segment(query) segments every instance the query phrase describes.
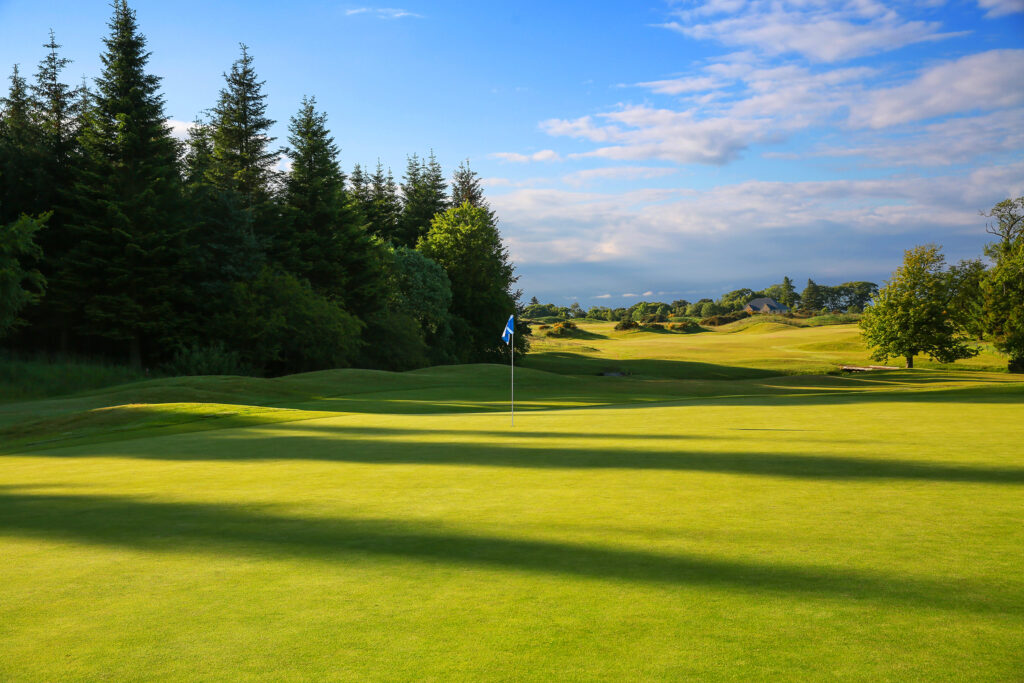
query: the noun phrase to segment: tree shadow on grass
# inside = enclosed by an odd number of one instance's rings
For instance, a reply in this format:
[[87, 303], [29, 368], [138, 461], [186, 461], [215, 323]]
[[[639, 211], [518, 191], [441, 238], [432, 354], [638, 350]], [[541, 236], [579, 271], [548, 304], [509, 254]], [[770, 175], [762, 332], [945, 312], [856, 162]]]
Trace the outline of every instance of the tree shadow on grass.
[[[590, 434], [538, 432], [539, 443], [512, 431], [421, 429], [348, 425], [310, 421], [270, 425], [266, 428], [219, 430], [189, 439], [168, 438], [157, 442], [149, 441], [145, 449], [133, 448], [138, 441], [100, 443], [93, 448], [87, 446], [42, 450], [37, 455], [57, 457], [123, 457], [154, 460], [217, 461], [305, 460], [388, 465], [452, 465], [546, 469], [605, 469], [701, 472], [839, 481], [854, 480], [904, 480], [1011, 485], [1024, 484], [1024, 468], [950, 464], [899, 459], [759, 451], [742, 447], [746, 442], [756, 447], [757, 437], [718, 438], [717, 443], [734, 441], [738, 444], [712, 450], [678, 447], [689, 437], [664, 435], [660, 443], [647, 437], [644, 450], [589, 442]], [[833, 439], [822, 439], [822, 448], [837, 442]], [[633, 435], [618, 435], [628, 442]]]
[[776, 377], [787, 374], [779, 371], [723, 365], [703, 362], [660, 359], [622, 359], [595, 357], [571, 352], [550, 351], [530, 354], [523, 360], [523, 366], [533, 369], [562, 374], [587, 375], [598, 375], [611, 372], [616, 372], [634, 376], [667, 379], [704, 379], [731, 380]]
[[37, 494], [0, 492], [0, 534], [53, 539], [157, 551], [246, 555], [269, 559], [299, 556], [343, 562], [348, 558], [381, 557], [457, 566], [480, 567], [604, 580], [718, 588], [893, 604], [976, 613], [1024, 613], [1024, 602], [1013, 592], [970, 580], [939, 580], [880, 575], [841, 567], [729, 560], [682, 552], [667, 554], [552, 541], [489, 536], [455, 531], [439, 525], [398, 520], [290, 517], [233, 505], [154, 502], [114, 496]]

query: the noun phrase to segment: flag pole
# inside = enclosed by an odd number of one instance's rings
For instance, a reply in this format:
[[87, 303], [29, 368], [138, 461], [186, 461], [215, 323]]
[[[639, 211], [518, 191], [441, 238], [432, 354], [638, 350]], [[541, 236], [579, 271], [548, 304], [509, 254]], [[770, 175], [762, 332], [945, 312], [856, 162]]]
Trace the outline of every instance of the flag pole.
[[514, 326], [513, 331], [510, 337], [510, 416], [511, 427], [514, 427]]

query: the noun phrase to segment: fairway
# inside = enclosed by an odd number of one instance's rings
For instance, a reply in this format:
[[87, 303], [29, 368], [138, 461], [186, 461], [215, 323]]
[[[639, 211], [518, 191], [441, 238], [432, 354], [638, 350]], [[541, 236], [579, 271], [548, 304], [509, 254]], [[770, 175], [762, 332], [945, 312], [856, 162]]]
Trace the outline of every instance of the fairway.
[[[843, 355], [851, 327], [628, 337], [570, 341], [599, 350], [569, 352], [543, 340], [516, 379], [522, 402], [512, 429], [507, 412], [507, 366], [445, 366], [401, 374], [344, 369], [268, 380], [220, 377], [153, 380], [62, 398], [0, 405], [0, 680], [663, 680], [667, 679], [1014, 680], [1024, 671], [1024, 381], [1010, 374], [925, 369], [846, 377], [809, 374], [794, 358], [806, 351], [821, 368]], [[652, 364], [630, 377], [597, 377], [601, 363], [642, 363], [636, 338], [658, 340]], [[759, 361], [781, 346], [793, 349], [787, 376]], [[561, 375], [534, 369], [560, 362], [588, 370]], [[660, 367], [676, 368], [666, 379], [647, 379]], [[863, 347], [853, 347], [848, 362], [862, 361]]]

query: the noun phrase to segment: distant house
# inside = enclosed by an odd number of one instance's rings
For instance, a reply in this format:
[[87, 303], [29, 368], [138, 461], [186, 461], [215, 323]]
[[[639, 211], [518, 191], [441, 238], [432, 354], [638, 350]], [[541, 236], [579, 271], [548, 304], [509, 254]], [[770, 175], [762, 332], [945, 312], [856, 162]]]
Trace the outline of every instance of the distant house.
[[766, 297], [752, 299], [743, 309], [749, 313], [784, 313], [789, 311], [788, 307], [781, 304], [772, 298]]

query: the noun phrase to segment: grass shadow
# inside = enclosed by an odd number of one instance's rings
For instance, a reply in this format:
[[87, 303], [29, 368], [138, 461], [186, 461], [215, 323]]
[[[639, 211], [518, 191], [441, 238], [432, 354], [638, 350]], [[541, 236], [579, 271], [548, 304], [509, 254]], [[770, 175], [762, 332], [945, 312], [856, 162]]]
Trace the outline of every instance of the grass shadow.
[[603, 580], [715, 588], [902, 605], [975, 613], [1024, 614], [1024, 602], [1014, 592], [979, 582], [949, 578], [938, 580], [877, 574], [834, 566], [806, 566], [775, 562], [740, 561], [682, 552], [668, 554], [555, 541], [490, 536], [463, 532], [430, 523], [378, 519], [308, 518], [287, 516], [230, 505], [145, 501], [123, 497], [0, 492], [0, 534], [42, 538], [155, 551], [243, 555], [269, 559], [303, 556], [341, 563], [351, 558], [380, 557], [465, 567], [480, 567]]

